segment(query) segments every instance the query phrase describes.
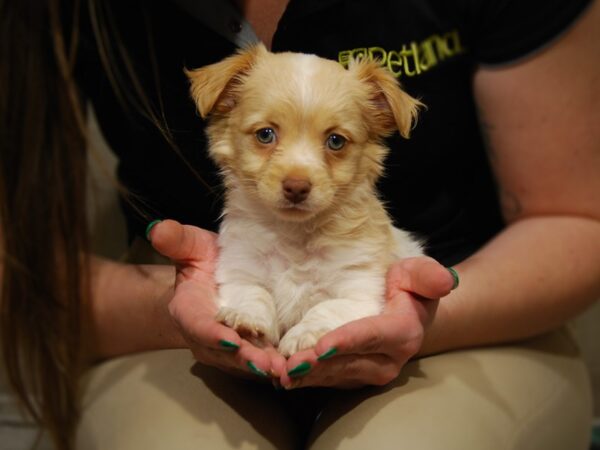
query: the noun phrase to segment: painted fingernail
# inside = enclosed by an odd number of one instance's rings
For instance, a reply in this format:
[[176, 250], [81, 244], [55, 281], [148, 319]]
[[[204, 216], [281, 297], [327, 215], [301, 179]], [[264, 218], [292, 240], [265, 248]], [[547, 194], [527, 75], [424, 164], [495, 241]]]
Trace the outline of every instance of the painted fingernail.
[[264, 378], [268, 377], [268, 374], [264, 371], [258, 368], [252, 361], [247, 361], [247, 366], [253, 374]]
[[337, 348], [333, 347], [331, 347], [331, 348], [319, 356], [318, 356], [317, 360], [320, 361], [326, 360], [334, 356], [337, 352]]
[[303, 376], [309, 373], [312, 367], [310, 363], [306, 362], [302, 362], [288, 372], [288, 375], [293, 378]]
[[145, 232], [145, 236], [148, 241], [151, 241], [150, 237], [150, 233], [153, 227], [157, 224], [161, 222], [161, 220], [154, 220], [147, 225]]
[[225, 340], [220, 340], [219, 343], [220, 347], [225, 350], [230, 351], [234, 351], [238, 349], [239, 349], [239, 345], [233, 342]]
[[457, 273], [455, 269], [451, 267], [446, 267], [446, 268], [450, 273], [452, 276], [454, 280], [454, 284], [453, 285], [452, 290], [456, 289], [459, 285], [460, 282], [458, 273]]

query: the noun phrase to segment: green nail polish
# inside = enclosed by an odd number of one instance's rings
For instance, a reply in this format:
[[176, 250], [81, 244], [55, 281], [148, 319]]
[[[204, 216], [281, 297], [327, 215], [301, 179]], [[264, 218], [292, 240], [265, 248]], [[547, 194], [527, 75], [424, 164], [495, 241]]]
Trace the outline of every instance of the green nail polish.
[[230, 341], [225, 340], [221, 340], [220, 339], [219, 344], [224, 350], [233, 351], [239, 349], [239, 345], [236, 344]]
[[252, 361], [248, 361], [247, 364], [248, 367], [252, 373], [256, 375], [264, 378], [268, 377], [268, 374], [262, 370], [257, 367], [256, 366]]
[[319, 361], [327, 360], [328, 359], [335, 355], [337, 353], [337, 349], [334, 347], [331, 348], [319, 356], [317, 359]]
[[147, 225], [145, 232], [145, 236], [148, 241], [150, 241], [150, 237], [149, 236], [152, 229], [155, 225], [161, 222], [161, 220], [154, 220]]
[[452, 276], [454, 280], [454, 283], [452, 289], [453, 290], [457, 288], [460, 282], [458, 273], [457, 273], [455, 269], [451, 267], [446, 267], [446, 268], [450, 273]]
[[297, 366], [289, 371], [288, 375], [293, 378], [296, 377], [300, 377], [305, 375], [309, 373], [312, 367], [310, 363], [306, 362], [302, 362]]

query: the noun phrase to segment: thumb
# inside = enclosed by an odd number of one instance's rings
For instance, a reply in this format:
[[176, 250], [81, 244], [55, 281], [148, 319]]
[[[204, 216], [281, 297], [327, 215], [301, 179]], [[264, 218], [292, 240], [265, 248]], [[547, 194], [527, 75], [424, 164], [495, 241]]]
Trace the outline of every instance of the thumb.
[[387, 275], [386, 286], [386, 295], [387, 299], [391, 299], [400, 291], [406, 291], [430, 299], [438, 299], [449, 294], [451, 290], [456, 287], [456, 281], [452, 273], [445, 267], [432, 258], [428, 257], [415, 257], [400, 260], [394, 263], [390, 268]]
[[148, 238], [156, 251], [177, 263], [184, 263], [193, 260], [207, 260], [211, 261], [215, 259], [218, 253], [218, 249], [216, 239], [216, 234], [211, 232], [194, 226], [184, 225], [174, 220], [165, 220], [154, 225], [148, 233]]

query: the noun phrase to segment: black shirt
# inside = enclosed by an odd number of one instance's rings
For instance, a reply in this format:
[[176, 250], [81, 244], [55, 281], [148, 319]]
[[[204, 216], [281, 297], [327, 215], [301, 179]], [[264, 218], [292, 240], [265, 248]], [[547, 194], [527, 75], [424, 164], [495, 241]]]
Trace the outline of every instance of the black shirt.
[[[479, 129], [472, 89], [473, 71], [479, 66], [512, 63], [547, 44], [569, 26], [587, 4], [588, 0], [380, 0], [291, 0], [274, 36], [272, 51], [294, 51], [315, 54], [347, 64], [348, 58], [358, 56], [379, 58], [398, 78], [406, 91], [427, 105], [409, 141], [396, 136], [389, 139], [391, 151], [386, 162], [386, 174], [378, 187], [397, 226], [414, 232], [427, 241], [426, 252], [449, 266], [459, 262], [486, 242], [503, 227], [493, 178]], [[105, 20], [109, 44], [99, 53], [92, 24], [83, 19], [78, 80], [94, 106], [103, 134], [119, 158], [118, 176], [131, 195], [124, 205], [130, 236], [143, 235], [146, 224], [155, 218], [170, 218], [216, 231], [221, 210], [222, 191], [216, 169], [207, 157], [203, 121], [196, 115], [182, 67], [193, 68], [216, 62], [236, 51], [234, 44], [203, 24], [175, 3], [165, 0], [153, 2], [117, 2], [95, 16]], [[108, 54], [113, 72], [109, 78], [101, 62], [102, 53]], [[110, 77], [122, 88], [116, 94]], [[160, 123], [168, 132], [161, 132], [154, 122]]]

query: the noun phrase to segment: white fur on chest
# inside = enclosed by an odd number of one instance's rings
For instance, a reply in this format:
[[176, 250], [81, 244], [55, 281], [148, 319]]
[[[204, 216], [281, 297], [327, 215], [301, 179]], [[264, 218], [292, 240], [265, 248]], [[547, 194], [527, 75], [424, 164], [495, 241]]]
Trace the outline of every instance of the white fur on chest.
[[[220, 255], [217, 267], [216, 278], [220, 288], [221, 318], [231, 326], [245, 330], [254, 337], [268, 340], [275, 344], [285, 335], [280, 345], [281, 352], [289, 354], [313, 345], [322, 334], [350, 321], [379, 313], [383, 304], [385, 288], [385, 274], [390, 261], [399, 257], [413, 256], [421, 253], [419, 245], [404, 232], [397, 230], [392, 231], [396, 245], [390, 247], [385, 239], [330, 239], [304, 230], [301, 225], [266, 220], [258, 214], [235, 210], [226, 213], [219, 235]], [[294, 334], [313, 336], [303, 340]]]
[[[383, 291], [384, 269], [382, 265], [374, 263], [374, 256], [367, 246], [358, 243], [351, 247], [350, 243], [340, 247], [300, 240], [293, 242], [294, 234], [283, 237], [265, 226], [248, 220], [229, 217], [225, 219], [220, 234], [221, 254], [217, 270], [217, 282], [221, 285], [233, 282], [245, 282], [262, 285], [273, 297], [276, 308], [280, 331], [284, 332], [300, 320], [305, 313], [317, 303], [329, 299], [347, 297], [358, 277], [363, 282], [369, 282], [360, 289], [367, 295], [378, 301]], [[353, 297], [364, 296], [355, 291]], [[366, 298], [364, 303], [371, 302], [371, 298]]]

